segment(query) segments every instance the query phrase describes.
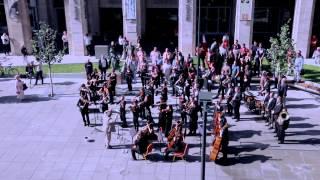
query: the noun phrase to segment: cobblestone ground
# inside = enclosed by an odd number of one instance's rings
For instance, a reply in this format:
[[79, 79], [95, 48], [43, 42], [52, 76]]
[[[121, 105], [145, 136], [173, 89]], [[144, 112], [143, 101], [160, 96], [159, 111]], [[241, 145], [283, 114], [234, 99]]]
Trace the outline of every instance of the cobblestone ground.
[[[30, 88], [26, 91], [26, 100], [21, 103], [16, 103], [15, 92], [15, 81], [11, 79], [0, 79], [0, 179], [6, 180], [15, 179], [21, 180], [28, 179], [36, 180], [53, 179], [63, 179], [67, 180], [82, 179], [128, 179], [132, 180], [139, 179], [188, 179], [192, 180], [200, 179], [200, 136], [194, 137], [187, 136], [186, 141], [191, 146], [187, 160], [179, 160], [175, 162], [164, 161], [160, 151], [156, 150], [149, 160], [132, 161], [129, 149], [132, 140], [128, 129], [115, 128], [120, 131], [113, 134], [112, 143], [115, 149], [106, 149], [104, 145], [104, 133], [92, 127], [84, 127], [76, 103], [78, 99], [78, 89], [84, 78], [71, 77], [54, 79], [56, 97], [48, 98], [48, 84], [38, 86]], [[247, 107], [241, 106], [241, 119], [238, 123], [228, 117], [228, 121], [230, 125], [230, 148], [228, 164], [221, 165], [208, 161], [206, 165], [206, 179], [319, 179], [320, 175], [319, 169], [320, 165], [320, 139], [319, 114], [320, 97], [301, 91], [289, 89], [287, 106], [291, 118], [291, 122], [286, 134], [285, 144], [278, 144], [271, 130], [266, 127], [264, 121], [256, 115], [247, 111]], [[101, 114], [90, 113], [91, 121], [101, 125]], [[124, 84], [117, 87], [117, 94], [125, 94], [127, 89]], [[169, 104], [177, 104], [176, 98], [169, 96]], [[156, 122], [158, 114], [156, 106], [152, 110]], [[207, 155], [212, 137], [207, 137]], [[134, 90], [137, 95], [140, 84], [135, 84]], [[131, 114], [128, 110], [127, 117], [131, 126]], [[127, 95], [126, 99], [131, 100], [134, 95]], [[85, 137], [89, 138], [90, 142], [86, 141]], [[211, 116], [207, 120], [212, 121]], [[99, 130], [103, 126], [97, 126]]]

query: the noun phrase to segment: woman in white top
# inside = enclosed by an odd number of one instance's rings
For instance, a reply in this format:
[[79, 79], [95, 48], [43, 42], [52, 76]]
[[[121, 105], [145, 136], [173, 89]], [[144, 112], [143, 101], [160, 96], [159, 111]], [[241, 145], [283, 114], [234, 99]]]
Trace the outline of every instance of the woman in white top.
[[21, 101], [23, 98], [24, 100], [24, 93], [23, 86], [24, 82], [21, 80], [19, 75], [16, 75], [16, 89], [17, 99]]
[[113, 118], [111, 117], [112, 115], [112, 111], [111, 109], [104, 112], [104, 122], [106, 125], [105, 134], [106, 132], [106, 144], [105, 144], [109, 150], [111, 148], [111, 144], [110, 146], [112, 132], [115, 132], [115, 122]]

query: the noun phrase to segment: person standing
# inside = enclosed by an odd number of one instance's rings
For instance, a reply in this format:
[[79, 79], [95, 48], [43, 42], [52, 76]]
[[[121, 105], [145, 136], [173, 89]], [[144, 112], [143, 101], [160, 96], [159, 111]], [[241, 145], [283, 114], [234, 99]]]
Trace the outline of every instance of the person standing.
[[132, 82], [133, 74], [130, 68], [128, 66], [126, 73], [126, 81], [128, 86], [128, 90], [131, 91], [132, 91]]
[[132, 107], [131, 105], [131, 109], [133, 116], [133, 121], [135, 130], [138, 132], [139, 128], [139, 120], [138, 122], [139, 114], [139, 109], [137, 100], [134, 100], [133, 103]]
[[112, 117], [112, 111], [111, 109], [109, 110], [104, 112], [104, 118], [107, 126], [106, 127], [106, 131], [105, 129], [106, 133], [107, 141], [105, 145], [106, 145], [108, 149], [111, 149], [112, 147], [110, 144], [112, 136], [112, 132], [115, 132], [115, 122]]
[[92, 44], [92, 38], [90, 34], [88, 33], [86, 33], [84, 37], [84, 43], [86, 47], [87, 53], [88, 56], [92, 56], [92, 48], [91, 50], [92, 46], [91, 48]]
[[15, 77], [16, 81], [16, 85], [14, 86], [16, 86], [16, 90], [17, 98], [20, 102], [21, 101], [24, 99], [24, 82], [21, 80], [20, 75], [16, 75]]
[[91, 79], [91, 75], [93, 72], [93, 66], [92, 62], [88, 59], [87, 64], [86, 62], [84, 66], [85, 68], [87, 79], [87, 80]]
[[262, 46], [262, 43], [259, 43], [259, 46], [256, 52], [257, 53], [256, 56], [255, 61], [254, 72], [255, 76], [257, 73], [260, 77], [260, 73], [262, 70], [262, 65], [265, 54], [265, 50]]
[[41, 84], [43, 84], [43, 71], [42, 62], [39, 60], [38, 59], [36, 66], [36, 78], [35, 85], [37, 85], [38, 80], [41, 79]]
[[107, 60], [104, 55], [101, 54], [99, 61], [99, 67], [101, 75], [101, 79], [104, 80], [106, 80], [106, 72], [108, 68], [108, 64]]
[[69, 53], [68, 48], [68, 38], [67, 31], [63, 31], [62, 39], [63, 45], [63, 49], [65, 54], [68, 54]]
[[126, 104], [125, 97], [123, 96], [121, 96], [121, 99], [119, 103], [120, 105], [120, 118], [122, 122], [122, 123], [121, 127], [124, 128], [128, 127], [126, 119]]
[[23, 59], [24, 63], [28, 64], [26, 63], [28, 63], [28, 58], [27, 60], [28, 53], [27, 48], [23, 45], [21, 49], [21, 54], [23, 55]]
[[320, 64], [320, 47], [316, 47], [318, 48], [314, 51], [312, 58], [315, 59], [315, 64]]
[[5, 54], [5, 55], [9, 55], [10, 51], [10, 39], [8, 35], [4, 32], [2, 36], [1, 37], [2, 42], [3, 46], [3, 50]]
[[232, 99], [232, 103], [234, 110], [234, 120], [235, 118], [237, 122], [238, 121], [240, 120], [240, 113], [241, 97], [241, 92], [239, 87], [236, 87], [235, 89], [235, 93]]
[[300, 82], [301, 78], [301, 73], [303, 68], [304, 62], [304, 58], [301, 54], [301, 51], [299, 50], [298, 49], [297, 54], [295, 61], [294, 68], [295, 73], [294, 74], [294, 78], [295, 82]]
[[88, 97], [86, 93], [81, 93], [80, 97], [78, 101], [77, 106], [78, 106], [81, 113], [82, 118], [84, 123], [84, 126], [90, 126], [89, 113], [89, 101]]
[[152, 65], [156, 65], [157, 64], [157, 60], [160, 59], [160, 53], [157, 49], [157, 47], [155, 47], [154, 47], [152, 52], [151, 50], [150, 56], [152, 63]]

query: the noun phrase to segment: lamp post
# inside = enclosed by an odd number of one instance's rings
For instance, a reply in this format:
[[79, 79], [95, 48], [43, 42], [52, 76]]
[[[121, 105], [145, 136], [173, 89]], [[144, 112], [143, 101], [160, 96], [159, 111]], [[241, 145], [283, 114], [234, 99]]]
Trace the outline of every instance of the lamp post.
[[206, 105], [207, 107], [207, 102], [211, 102], [213, 94], [210, 92], [200, 92], [199, 95], [199, 106], [201, 101], [202, 102], [203, 102], [204, 111], [203, 116], [202, 138], [201, 155], [201, 180], [205, 180], [205, 171], [206, 153], [206, 133], [207, 115], [207, 110]]
[[200, 58], [199, 53], [200, 37], [200, 22], [201, 6], [201, 0], [198, 0], [198, 22], [197, 27], [198, 25], [197, 30], [198, 30], [197, 35], [198, 33], [197, 38], [197, 50], [198, 48], [197, 53], [198, 62], [197, 71], [197, 81], [200, 75]]

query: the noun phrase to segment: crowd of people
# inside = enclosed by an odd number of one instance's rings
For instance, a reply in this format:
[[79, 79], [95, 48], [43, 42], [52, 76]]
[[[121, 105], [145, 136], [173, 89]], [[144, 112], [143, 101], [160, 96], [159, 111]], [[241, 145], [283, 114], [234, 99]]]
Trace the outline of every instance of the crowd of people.
[[[276, 129], [280, 142], [283, 143], [284, 137], [283, 129], [276, 123], [279, 115], [285, 107], [285, 99], [287, 92], [286, 76], [283, 74], [276, 76], [263, 69], [262, 65], [266, 58], [266, 52], [261, 43], [254, 42], [250, 50], [245, 44], [240, 45], [237, 40], [230, 46], [228, 42], [228, 37], [224, 37], [220, 45], [216, 41], [209, 47], [204, 43], [195, 49], [200, 63], [198, 67], [195, 66], [193, 58], [190, 54], [186, 57], [177, 49], [171, 52], [167, 47], [162, 54], [155, 46], [148, 56], [139, 43], [135, 47], [124, 38], [120, 38], [118, 43], [111, 42], [107, 52], [100, 58], [98, 68], [94, 68], [92, 63], [88, 60], [85, 64], [87, 82], [81, 86], [78, 104], [85, 126], [90, 126], [89, 113], [89, 104], [100, 104], [101, 112], [110, 112], [109, 104], [118, 103], [122, 129], [128, 127], [126, 115], [128, 109], [131, 111], [134, 129], [137, 133], [136, 140], [132, 149], [133, 153], [138, 152], [142, 154], [148, 149], [149, 141], [155, 140], [154, 127], [166, 137], [172, 136], [168, 140], [168, 153], [176, 148], [182, 150], [184, 135], [195, 136], [198, 128], [198, 118], [204, 108], [198, 97], [200, 91], [211, 91], [217, 89], [217, 93], [213, 105], [218, 108], [217, 112], [226, 111], [227, 116], [232, 115], [235, 120], [240, 122], [240, 108], [244, 93], [252, 89], [251, 79], [255, 76], [260, 77], [259, 96], [263, 96], [263, 105], [269, 126]], [[137, 78], [141, 79], [142, 86], [135, 98], [131, 100], [129, 108], [126, 107], [126, 101], [125, 96], [118, 97], [116, 90], [118, 79], [127, 83], [129, 94], [134, 90], [133, 84], [137, 83]], [[179, 100], [177, 112], [181, 115], [175, 126], [173, 115], [174, 109], [172, 104], [168, 103], [168, 93]], [[294, 58], [296, 58], [295, 65], [303, 66], [303, 59], [299, 50]], [[116, 70], [119, 64], [119, 60], [113, 57], [121, 57], [125, 62], [117, 75]], [[151, 111], [155, 106], [158, 110], [158, 122], [154, 122], [154, 115]], [[276, 97], [271, 89], [272, 78], [275, 82], [274, 85], [277, 90]], [[121, 53], [117, 56], [115, 48], [121, 44]], [[155, 96], [160, 96], [160, 102], [155, 102]], [[110, 137], [106, 146], [111, 149]], [[223, 126], [228, 127], [224, 117]], [[141, 127], [143, 123], [147, 122], [147, 126]], [[299, 82], [300, 74], [296, 74]], [[175, 133], [170, 132], [176, 127]], [[110, 67], [111, 73], [106, 72]], [[182, 126], [187, 128], [182, 131]], [[229, 138], [223, 138], [226, 142]], [[293, 57], [288, 55], [288, 59]], [[221, 144], [228, 144], [227, 142]]]

